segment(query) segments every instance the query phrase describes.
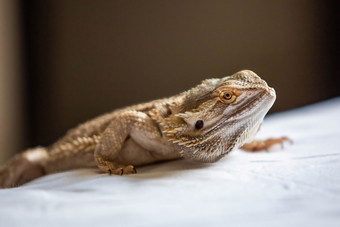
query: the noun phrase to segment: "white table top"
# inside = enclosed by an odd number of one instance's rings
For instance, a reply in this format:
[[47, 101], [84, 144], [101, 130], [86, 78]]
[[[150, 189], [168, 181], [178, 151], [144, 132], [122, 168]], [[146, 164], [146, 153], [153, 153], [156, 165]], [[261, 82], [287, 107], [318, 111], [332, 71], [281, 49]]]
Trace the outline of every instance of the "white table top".
[[286, 112], [275, 114], [267, 117], [257, 138], [278, 137], [286, 135], [295, 140], [293, 145], [287, 144], [283, 150], [279, 149], [269, 152], [250, 153], [238, 150], [216, 163], [208, 164], [194, 163], [182, 160], [152, 165], [137, 169], [139, 174], [126, 176], [109, 176], [105, 174], [99, 174], [93, 169], [77, 170], [45, 176], [16, 189], [0, 189], [0, 226], [154, 226], [315, 226], [340, 226], [340, 97], [325, 102]]

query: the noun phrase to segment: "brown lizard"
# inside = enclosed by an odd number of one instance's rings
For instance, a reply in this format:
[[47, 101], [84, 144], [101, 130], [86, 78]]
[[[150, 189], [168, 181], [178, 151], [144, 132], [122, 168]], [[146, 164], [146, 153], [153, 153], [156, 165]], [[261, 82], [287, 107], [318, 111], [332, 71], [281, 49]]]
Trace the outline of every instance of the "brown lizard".
[[245, 70], [220, 79], [206, 79], [198, 86], [169, 98], [161, 99], [117, 110], [89, 121], [67, 132], [65, 136], [50, 146], [33, 148], [17, 155], [4, 166], [0, 172], [0, 187], [4, 188], [17, 186], [38, 177], [51, 173], [77, 168], [97, 166], [101, 171], [119, 175], [136, 173], [135, 167], [164, 160], [186, 158], [204, 162], [215, 162], [233, 150], [243, 145], [245, 150], [261, 150], [278, 143], [281, 143], [288, 138], [271, 139], [267, 141], [256, 141], [249, 144], [244, 144], [250, 141], [259, 129], [264, 117], [275, 101], [276, 95], [274, 89], [252, 71]]

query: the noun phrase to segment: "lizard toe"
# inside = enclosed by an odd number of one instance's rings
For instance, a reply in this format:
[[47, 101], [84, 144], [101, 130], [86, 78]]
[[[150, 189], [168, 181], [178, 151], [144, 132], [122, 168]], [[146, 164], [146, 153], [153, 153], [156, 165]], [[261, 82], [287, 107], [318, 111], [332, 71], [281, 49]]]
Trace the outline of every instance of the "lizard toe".
[[136, 174], [137, 172], [136, 168], [132, 165], [128, 165], [128, 166], [121, 167], [113, 169], [109, 169], [108, 171], [111, 176], [111, 174], [118, 175], [123, 175], [132, 174]]

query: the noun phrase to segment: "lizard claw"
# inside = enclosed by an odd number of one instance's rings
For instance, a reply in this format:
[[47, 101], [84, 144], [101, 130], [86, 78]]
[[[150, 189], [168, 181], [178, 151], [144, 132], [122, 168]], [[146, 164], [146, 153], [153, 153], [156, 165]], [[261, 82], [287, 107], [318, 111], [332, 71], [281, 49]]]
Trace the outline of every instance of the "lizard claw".
[[294, 142], [286, 136], [283, 137], [277, 138], [270, 138], [266, 140], [262, 141], [258, 140], [255, 140], [247, 144], [245, 144], [240, 148], [246, 151], [254, 152], [264, 150], [268, 151], [271, 148], [276, 145], [280, 145], [282, 149], [283, 147], [284, 142], [288, 142], [291, 144]]
[[113, 174], [115, 175], [119, 175], [123, 176], [121, 175], [132, 174], [136, 174], [137, 172], [136, 168], [132, 165], [128, 165], [128, 166], [116, 168], [114, 169], [109, 169], [106, 171], [110, 174], [109, 175]]
[[125, 174], [136, 174], [137, 173], [136, 169], [133, 165], [129, 165], [123, 168], [123, 172], [122, 175]]

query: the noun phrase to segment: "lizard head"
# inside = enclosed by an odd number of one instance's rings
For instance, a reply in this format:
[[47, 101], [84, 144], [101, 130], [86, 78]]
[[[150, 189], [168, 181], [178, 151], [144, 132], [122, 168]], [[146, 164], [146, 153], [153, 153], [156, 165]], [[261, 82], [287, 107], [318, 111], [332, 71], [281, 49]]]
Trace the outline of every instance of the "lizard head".
[[248, 70], [244, 70], [220, 79], [211, 79], [205, 80], [199, 85], [188, 91], [174, 97], [174, 102], [169, 105], [170, 110], [170, 114], [163, 117], [163, 133], [177, 146], [184, 157], [207, 162], [212, 162], [219, 159], [232, 150], [240, 146], [253, 137], [258, 130], [265, 115], [274, 103], [276, 97], [274, 89], [269, 87], [266, 82], [253, 72]]

